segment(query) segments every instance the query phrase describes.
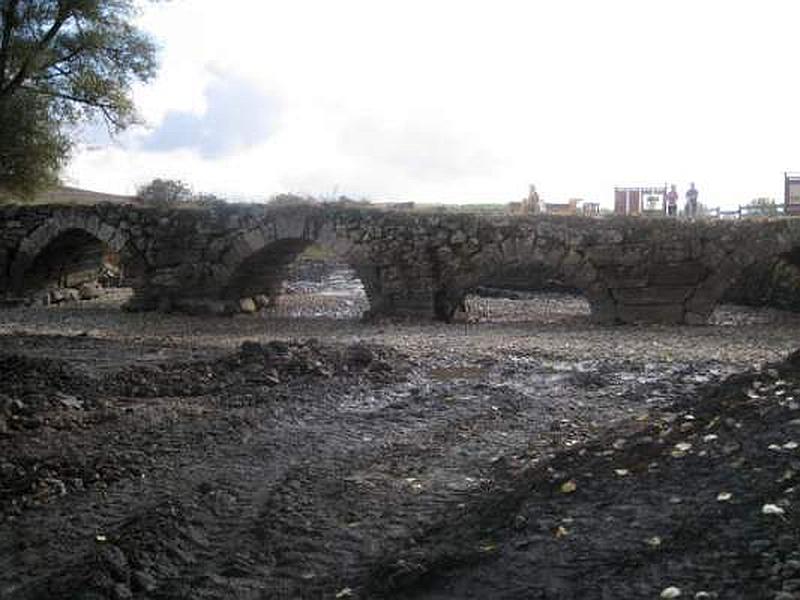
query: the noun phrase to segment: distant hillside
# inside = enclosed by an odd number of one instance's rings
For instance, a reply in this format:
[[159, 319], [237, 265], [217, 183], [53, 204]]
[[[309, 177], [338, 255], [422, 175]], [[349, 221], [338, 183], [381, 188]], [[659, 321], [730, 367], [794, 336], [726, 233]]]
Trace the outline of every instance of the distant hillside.
[[36, 197], [35, 203], [44, 204], [98, 204], [103, 202], [129, 204], [136, 204], [141, 203], [136, 197], [103, 193], [65, 186], [60, 186], [51, 190], [39, 193]]

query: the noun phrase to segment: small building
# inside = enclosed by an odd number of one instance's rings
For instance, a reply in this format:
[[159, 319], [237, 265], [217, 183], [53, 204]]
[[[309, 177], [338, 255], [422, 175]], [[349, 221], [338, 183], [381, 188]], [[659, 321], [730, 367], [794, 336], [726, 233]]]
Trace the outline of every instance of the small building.
[[616, 187], [615, 192], [614, 213], [620, 215], [633, 215], [660, 216], [666, 214], [667, 210], [667, 185], [660, 187]]
[[614, 207], [615, 214], [622, 215], [638, 215], [641, 211], [641, 191], [637, 188], [615, 188]]
[[800, 216], [800, 173], [787, 173], [784, 173], [785, 181], [784, 211], [786, 215]]
[[566, 203], [544, 203], [544, 212], [548, 214], [559, 215], [575, 215], [579, 213], [577, 207], [580, 200], [572, 198]]
[[584, 202], [581, 206], [581, 212], [583, 216], [600, 216], [600, 204], [596, 202]]
[[[542, 202], [540, 197], [534, 185], [529, 185], [529, 195], [518, 202], [509, 202], [506, 209], [512, 214], [527, 215], [535, 214], [566, 215], [599, 215], [600, 211], [600, 207], [598, 203], [584, 203], [581, 199], [575, 198], [570, 199], [565, 203]], [[579, 208], [582, 203], [584, 204]]]

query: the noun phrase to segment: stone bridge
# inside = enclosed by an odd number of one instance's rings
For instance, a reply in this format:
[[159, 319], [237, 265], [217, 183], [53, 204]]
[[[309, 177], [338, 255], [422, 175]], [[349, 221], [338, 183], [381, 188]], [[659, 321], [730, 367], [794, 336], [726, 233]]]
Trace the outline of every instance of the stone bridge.
[[704, 323], [729, 285], [751, 264], [770, 257], [785, 256], [800, 265], [800, 219], [726, 222], [684, 222], [664, 219], [490, 216], [401, 212], [330, 204], [302, 206], [226, 205], [209, 208], [148, 208], [129, 205], [104, 204], [93, 206], [0, 206], [0, 297], [15, 298], [63, 283], [73, 272], [98, 267], [105, 256], [115, 257], [135, 291], [129, 308], [221, 312], [243, 297], [276, 292], [291, 261], [311, 243], [326, 247], [352, 266], [364, 285], [373, 316], [408, 316], [449, 320], [467, 293], [479, 285], [492, 286], [510, 278], [523, 285], [546, 272], [564, 285], [583, 290], [595, 318], [602, 322]]

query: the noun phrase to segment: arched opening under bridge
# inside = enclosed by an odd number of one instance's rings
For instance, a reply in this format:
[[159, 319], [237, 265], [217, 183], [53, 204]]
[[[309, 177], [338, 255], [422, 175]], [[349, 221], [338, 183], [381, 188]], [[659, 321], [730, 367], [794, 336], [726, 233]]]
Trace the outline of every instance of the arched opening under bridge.
[[283, 239], [268, 244], [244, 259], [235, 270], [223, 291], [224, 300], [235, 303], [240, 312], [260, 313], [267, 317], [284, 318], [312, 318], [357, 319], [369, 310], [370, 305], [368, 293], [358, 269], [342, 257], [325, 246], [309, 240], [297, 239]]
[[78, 227], [67, 227], [46, 238], [23, 254], [12, 267], [18, 293], [32, 301], [47, 305], [93, 300], [103, 298], [117, 304], [121, 304], [130, 298], [137, 281], [143, 273], [143, 265], [126, 247], [116, 248], [85, 229]]
[[584, 291], [557, 268], [539, 262], [498, 267], [474, 279], [463, 291], [463, 296], [452, 318], [456, 321], [489, 322], [522, 322], [551, 323], [589, 320], [591, 313], [591, 306]]
[[732, 324], [738, 321], [761, 321], [800, 318], [800, 243], [788, 251], [759, 261], [745, 268], [732, 281], [723, 294], [709, 321], [716, 324]]

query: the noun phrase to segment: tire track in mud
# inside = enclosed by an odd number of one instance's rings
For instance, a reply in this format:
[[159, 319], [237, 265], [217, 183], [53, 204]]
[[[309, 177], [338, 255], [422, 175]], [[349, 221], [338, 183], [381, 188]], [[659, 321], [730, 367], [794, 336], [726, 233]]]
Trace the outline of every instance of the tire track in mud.
[[[305, 457], [288, 466], [281, 481], [257, 499], [264, 504], [253, 520], [253, 513], [238, 522], [232, 547], [240, 549], [239, 562], [260, 575], [264, 597], [309, 598], [338, 593], [365, 576], [382, 559], [452, 521], [454, 513], [466, 512], [489, 491], [494, 482], [487, 476], [501, 468], [524, 468], [531, 457], [529, 444], [547, 420], [534, 418], [530, 411], [506, 411], [498, 417], [495, 396], [474, 394], [473, 383], [429, 387], [424, 397], [403, 391], [384, 390], [382, 396], [396, 399], [365, 408], [345, 397], [334, 410], [318, 412], [287, 437], [303, 436]], [[253, 589], [259, 583], [246, 579], [244, 566], [237, 581], [225, 577], [227, 562], [217, 567], [204, 564], [200, 575], [184, 580], [183, 587], [199, 594], [208, 580], [247, 598], [244, 588]], [[471, 400], [455, 408], [446, 399], [454, 395]], [[481, 447], [476, 438], [483, 439], [489, 447], [484, 453], [472, 451], [470, 445]], [[507, 442], [508, 428], [519, 428], [522, 436]], [[240, 550], [253, 544], [255, 549], [243, 557]], [[510, 404], [518, 407], [525, 399], [515, 398]]]
[[[53, 587], [63, 595], [68, 595], [69, 579], [80, 589], [79, 581], [88, 575], [79, 568], [85, 564], [95, 564], [94, 556], [102, 553], [103, 546], [114, 544], [115, 532], [140, 516], [158, 512], [157, 507], [180, 506], [192, 498], [192, 483], [198, 475], [192, 474], [192, 465], [206, 462], [215, 449], [209, 446], [196, 448], [190, 453], [185, 452], [195, 437], [195, 432], [157, 430], [152, 432], [130, 432], [140, 443], [145, 435], [148, 443], [143, 444], [159, 454], [157, 464], [140, 479], [121, 479], [104, 488], [92, 489], [84, 493], [73, 493], [39, 508], [27, 511], [12, 521], [3, 524], [4, 535], [0, 535], [1, 573], [10, 575], [33, 575], [40, 580], [56, 569], [64, 574], [54, 573], [50, 583], [35, 583], [28, 589], [30, 578], [20, 577], [21, 581], [12, 584], [3, 576], [0, 590], [12, 597], [40, 597], [45, 587]], [[64, 556], [71, 556], [69, 564], [64, 565]], [[15, 546], [24, 548], [24, 552], [15, 552]]]
[[[0, 578], [1, 590], [16, 598], [71, 597], [80, 590], [94, 589], [105, 597], [122, 597], [127, 591], [155, 598], [308, 598], [329, 596], [351, 587], [350, 595], [357, 598], [358, 584], [386, 559], [452, 523], [454, 516], [470, 513], [492, 489], [497, 469], [524, 469], [527, 463], [579, 433], [564, 426], [574, 420], [567, 396], [583, 393], [571, 374], [557, 388], [552, 378], [536, 376], [537, 363], [524, 383], [515, 387], [494, 366], [478, 378], [431, 379], [430, 373], [419, 373], [410, 382], [382, 385], [346, 380], [327, 381], [322, 392], [290, 387], [271, 400], [249, 396], [236, 399], [193, 398], [190, 406], [203, 414], [172, 431], [137, 431], [136, 443], [176, 451], [145, 483], [122, 480], [103, 492], [65, 498], [58, 508], [23, 516], [13, 527], [18, 536], [32, 535], [26, 554], [2, 566], [20, 575], [23, 586], [14, 588]], [[642, 405], [637, 389], [624, 381], [620, 388], [630, 405]], [[13, 556], [13, 547], [0, 544], [2, 557]], [[56, 531], [57, 544], [36, 531]], [[205, 434], [212, 438], [205, 446], [196, 444]], [[628, 407], [621, 406], [616, 414], [624, 416]], [[609, 409], [598, 404], [593, 414]]]

